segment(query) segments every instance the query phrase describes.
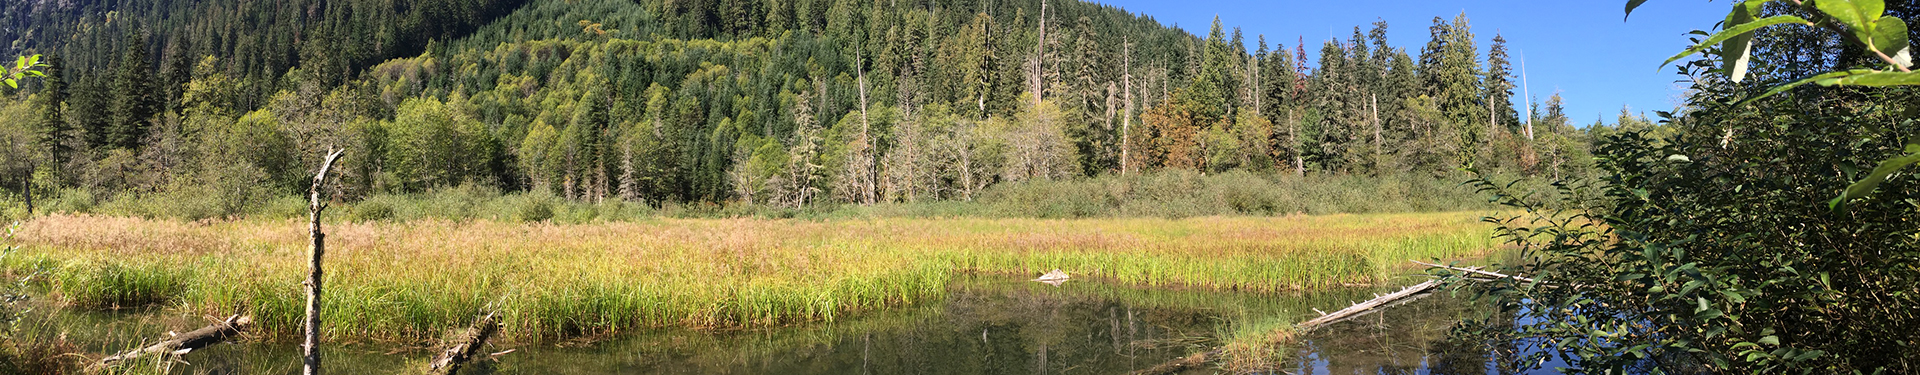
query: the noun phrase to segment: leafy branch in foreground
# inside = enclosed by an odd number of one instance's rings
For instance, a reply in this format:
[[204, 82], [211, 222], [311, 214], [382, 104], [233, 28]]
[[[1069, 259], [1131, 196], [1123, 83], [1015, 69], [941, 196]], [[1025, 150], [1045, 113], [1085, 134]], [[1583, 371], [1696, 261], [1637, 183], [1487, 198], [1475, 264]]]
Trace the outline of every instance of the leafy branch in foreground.
[[8, 68], [4, 78], [4, 83], [12, 88], [18, 88], [18, 81], [26, 77], [45, 77], [45, 74], [38, 69], [47, 67], [47, 64], [40, 62], [41, 55], [35, 55], [18, 57], [13, 67]]
[[[1699, 53], [1715, 45], [1720, 46], [1719, 55], [1724, 64], [1721, 70], [1733, 82], [1743, 81], [1750, 63], [1752, 35], [1756, 31], [1770, 26], [1793, 24], [1815, 27], [1838, 35], [1848, 43], [1861, 47], [1881, 65], [1829, 72], [1776, 86], [1760, 95], [1745, 99], [1739, 104], [1744, 105], [1810, 83], [1817, 83], [1823, 86], [1856, 86], [1869, 87], [1920, 86], [1920, 74], [1912, 71], [1912, 51], [1908, 25], [1903, 19], [1887, 15], [1885, 0], [1747, 0], [1736, 3], [1721, 25], [1722, 29], [1695, 45], [1663, 62], [1662, 67], [1687, 56]], [[1839, 196], [1829, 202], [1829, 209], [1837, 211], [1851, 201], [1869, 196], [1880, 183], [1905, 167], [1920, 163], [1920, 138], [1907, 139], [1906, 155], [1885, 160], [1869, 174], [1855, 181]], [[1813, 15], [1814, 21], [1790, 14], [1756, 19], [1768, 2], [1784, 3]], [[1625, 7], [1628, 15], [1646, 0], [1630, 0]]]

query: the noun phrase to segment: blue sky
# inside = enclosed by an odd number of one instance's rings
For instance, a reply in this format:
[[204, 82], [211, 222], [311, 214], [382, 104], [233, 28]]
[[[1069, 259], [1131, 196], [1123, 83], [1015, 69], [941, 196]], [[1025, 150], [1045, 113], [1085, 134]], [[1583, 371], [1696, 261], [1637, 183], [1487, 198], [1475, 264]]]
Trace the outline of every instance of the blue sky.
[[[1624, 104], [1637, 113], [1673, 109], [1679, 89], [1674, 68], [1657, 69], [1662, 60], [1688, 47], [1687, 31], [1705, 29], [1724, 18], [1730, 3], [1699, 0], [1650, 0], [1623, 23], [1624, 0], [1517, 1], [1509, 0], [1349, 0], [1320, 2], [1240, 0], [1094, 0], [1154, 17], [1158, 21], [1204, 36], [1216, 14], [1227, 28], [1239, 26], [1250, 44], [1263, 33], [1270, 43], [1283, 43], [1291, 50], [1299, 37], [1306, 37], [1310, 56], [1328, 36], [1344, 40], [1351, 36], [1356, 25], [1368, 30], [1377, 19], [1389, 23], [1389, 42], [1415, 55], [1429, 38], [1427, 28], [1436, 15], [1448, 20], [1465, 11], [1483, 56], [1496, 32], [1504, 36], [1514, 57], [1515, 70], [1524, 56], [1531, 94], [1543, 100], [1558, 91], [1574, 124], [1590, 125], [1598, 115], [1611, 124]], [[1515, 88], [1516, 109], [1522, 100], [1522, 89]]]

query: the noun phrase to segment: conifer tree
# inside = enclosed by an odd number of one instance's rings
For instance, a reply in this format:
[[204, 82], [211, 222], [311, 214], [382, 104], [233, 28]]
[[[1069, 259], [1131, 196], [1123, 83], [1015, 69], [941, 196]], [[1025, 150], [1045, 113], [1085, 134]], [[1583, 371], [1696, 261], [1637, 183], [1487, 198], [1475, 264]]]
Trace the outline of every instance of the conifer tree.
[[1493, 130], [1513, 131], [1519, 124], [1518, 115], [1511, 102], [1515, 85], [1511, 81], [1512, 75], [1510, 62], [1505, 39], [1496, 33], [1488, 54], [1485, 84], [1487, 91], [1486, 98], [1491, 104], [1492, 112], [1491, 119]]
[[64, 113], [69, 91], [65, 80], [64, 63], [59, 54], [51, 54], [44, 72], [43, 87], [38, 97], [41, 112], [40, 127], [41, 134], [39, 140], [46, 149], [55, 167], [58, 168], [68, 161], [72, 153], [70, 143], [73, 137], [71, 125], [67, 121]]
[[1219, 18], [1216, 16], [1204, 45], [1198, 74], [1188, 88], [1186, 101], [1194, 107], [1196, 120], [1203, 126], [1210, 126], [1214, 123], [1232, 117], [1238, 91], [1236, 60]]
[[1459, 154], [1456, 161], [1463, 164], [1474, 162], [1476, 145], [1483, 142], [1489, 120], [1485, 96], [1472, 34], [1466, 17], [1463, 12], [1450, 23], [1436, 16], [1430, 30], [1432, 38], [1421, 53], [1420, 77], [1425, 91], [1431, 94], [1436, 106], [1444, 116], [1444, 123], [1440, 125], [1452, 129], [1446, 133], [1458, 138], [1450, 140]]
[[112, 85], [113, 94], [106, 142], [110, 147], [131, 149], [139, 147], [139, 143], [147, 134], [151, 118], [161, 110], [161, 98], [154, 88], [151, 66], [144, 35], [135, 32], [128, 34], [126, 52], [119, 63], [119, 68]]

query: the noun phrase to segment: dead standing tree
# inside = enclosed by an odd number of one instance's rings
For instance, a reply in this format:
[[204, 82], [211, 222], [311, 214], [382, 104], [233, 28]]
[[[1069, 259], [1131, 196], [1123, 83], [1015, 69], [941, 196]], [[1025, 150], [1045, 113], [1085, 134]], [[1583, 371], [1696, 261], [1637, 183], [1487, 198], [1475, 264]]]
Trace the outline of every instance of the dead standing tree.
[[327, 206], [322, 199], [322, 193], [326, 178], [332, 166], [344, 153], [344, 149], [334, 150], [330, 149], [313, 181], [309, 191], [310, 203], [309, 209], [310, 217], [309, 227], [311, 240], [310, 255], [310, 273], [305, 285], [308, 289], [304, 330], [304, 341], [302, 347], [304, 368], [303, 375], [316, 375], [320, 373], [320, 355], [318, 350], [323, 269], [322, 262], [325, 250], [320, 216]]

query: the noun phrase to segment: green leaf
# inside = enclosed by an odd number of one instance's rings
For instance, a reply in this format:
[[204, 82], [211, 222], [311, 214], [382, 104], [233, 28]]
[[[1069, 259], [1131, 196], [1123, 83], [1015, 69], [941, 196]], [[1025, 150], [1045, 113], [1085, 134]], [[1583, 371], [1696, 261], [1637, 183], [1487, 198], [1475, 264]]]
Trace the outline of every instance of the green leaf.
[[[1873, 48], [1891, 57], [1905, 53], [1910, 45], [1908, 33], [1908, 25], [1898, 17], [1883, 17], [1876, 24], [1871, 41]], [[1910, 59], [1903, 59], [1895, 57], [1896, 65], [1907, 67], [1912, 65]]]
[[1846, 86], [1870, 86], [1874, 87], [1920, 85], [1920, 73], [1913, 72], [1873, 71], [1868, 70], [1861, 73], [1851, 74], [1821, 79], [1819, 83], [1825, 86], [1841, 85]]
[[[1908, 155], [1884, 161], [1865, 177], [1849, 186], [1841, 196], [1829, 202], [1830, 210], [1838, 210], [1850, 201], [1868, 196], [1893, 173], [1906, 167], [1920, 162], [1920, 153], [1913, 153]], [[1914, 149], [1913, 145], [1909, 145], [1909, 150]]]
[[[1723, 69], [1734, 83], [1741, 82], [1748, 70], [1751, 53], [1751, 47], [1752, 33], [1746, 33], [1729, 38], [1722, 43], [1721, 56], [1723, 63]], [[1760, 7], [1769, 0], [1749, 0], [1743, 3], [1735, 5], [1724, 23], [1725, 27], [1730, 28], [1752, 22]]]
[[1769, 335], [1771, 336], [1766, 336], [1759, 339], [1757, 343], [1774, 346], [1779, 346], [1780, 344], [1779, 338], [1777, 336], [1773, 336]]
[[1696, 297], [1696, 301], [1698, 306], [1695, 312], [1697, 313], [1709, 310], [1711, 308], [1708, 300], [1703, 297]]
[[1725, 29], [1712, 35], [1704, 41], [1686, 50], [1667, 59], [1660, 67], [1663, 68], [1674, 61], [1699, 52], [1711, 46], [1718, 44], [1732, 38], [1746, 34], [1763, 27], [1781, 24], [1794, 23], [1809, 23], [1804, 19], [1796, 16], [1782, 15], [1756, 20], [1752, 22], [1729, 26]]
[[1873, 24], [1884, 11], [1884, 3], [1879, 0], [1820, 0], [1815, 3], [1817, 9], [1851, 31], [1858, 40], [1865, 41], [1870, 40]]
[[1630, 17], [1631, 13], [1638, 7], [1648, 0], [1629, 0], [1625, 7], [1625, 16], [1623, 16], [1623, 21]]
[[1854, 70], [1833, 72], [1825, 73], [1786, 84], [1777, 86], [1758, 96], [1746, 99], [1736, 105], [1743, 105], [1750, 102], [1775, 95], [1805, 84], [1830, 79], [1834, 79], [1853, 75], [1871, 73], [1871, 70], [1859, 69]]

